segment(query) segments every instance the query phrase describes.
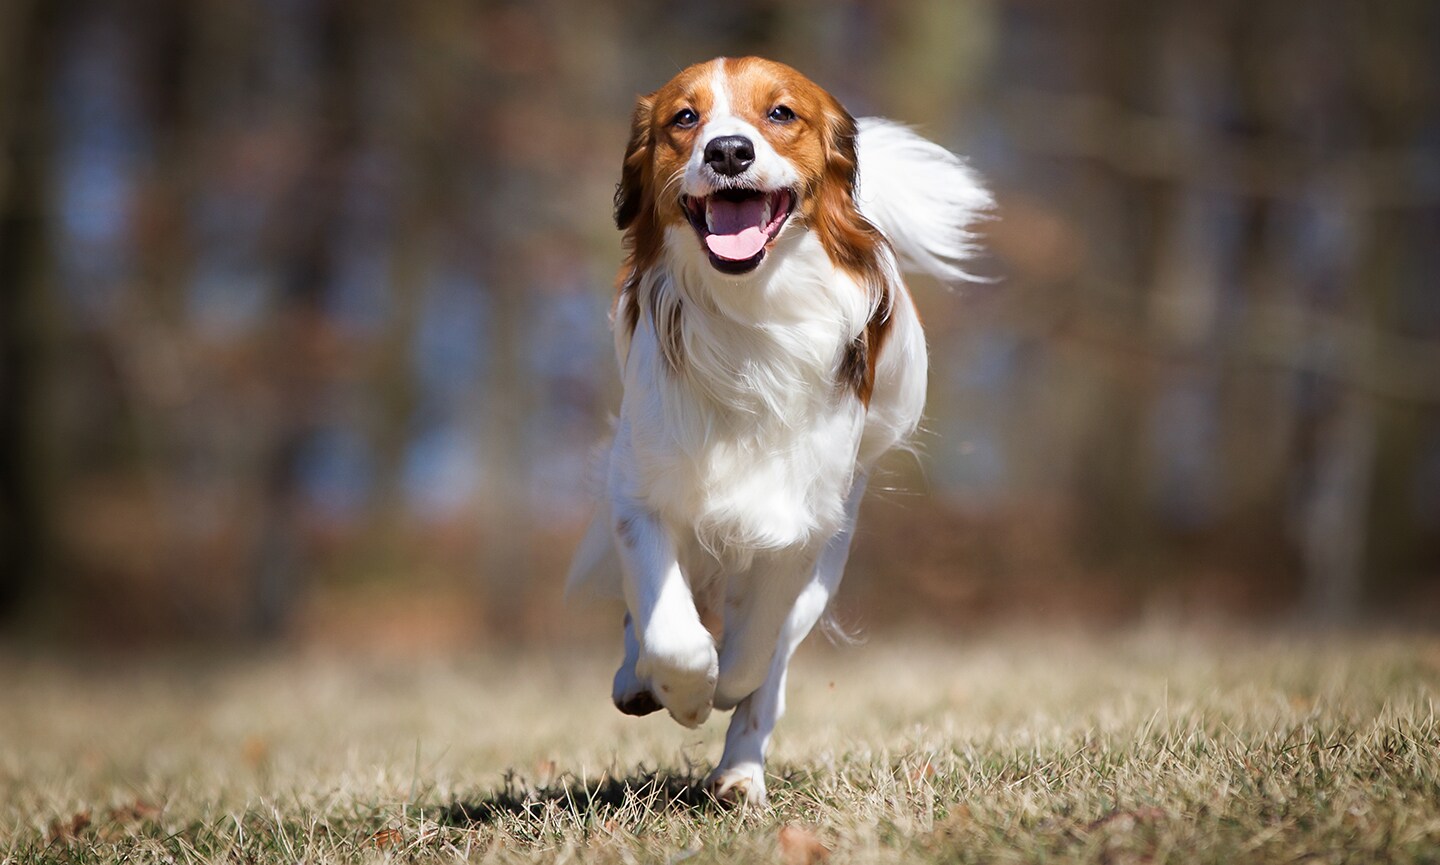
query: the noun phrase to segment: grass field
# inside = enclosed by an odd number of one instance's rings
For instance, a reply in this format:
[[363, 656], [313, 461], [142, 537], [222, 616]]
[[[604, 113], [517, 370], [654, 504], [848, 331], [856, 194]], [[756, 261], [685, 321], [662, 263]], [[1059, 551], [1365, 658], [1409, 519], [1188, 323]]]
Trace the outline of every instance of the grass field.
[[311, 653], [113, 663], [0, 655], [0, 862], [310, 863], [367, 861], [634, 862], [1440, 862], [1440, 642], [1432, 637], [1293, 637], [1150, 632], [1110, 637], [1020, 634], [957, 642], [876, 636], [858, 649], [808, 645], [793, 666], [791, 712], [782, 723], [770, 764], [772, 807], [762, 812], [719, 809], [694, 790], [722, 743], [724, 717], [690, 732], [659, 716], [627, 719], [608, 705], [611, 653], [501, 653], [425, 659], [330, 657]]

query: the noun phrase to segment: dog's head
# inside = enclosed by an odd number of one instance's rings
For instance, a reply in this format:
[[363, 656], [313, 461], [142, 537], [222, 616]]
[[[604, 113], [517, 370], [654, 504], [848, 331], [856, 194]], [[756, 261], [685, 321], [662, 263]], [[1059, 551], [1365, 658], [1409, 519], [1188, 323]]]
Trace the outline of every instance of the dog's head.
[[837, 265], [864, 270], [880, 240], [877, 231], [860, 216], [854, 197], [857, 163], [855, 121], [829, 93], [789, 66], [758, 57], [736, 59], [722, 58], [688, 67], [660, 89], [638, 100], [615, 202], [615, 222], [627, 235], [635, 268], [644, 269], [654, 263], [671, 228], [683, 228], [716, 272], [736, 278], [759, 270], [785, 230], [814, 230]]

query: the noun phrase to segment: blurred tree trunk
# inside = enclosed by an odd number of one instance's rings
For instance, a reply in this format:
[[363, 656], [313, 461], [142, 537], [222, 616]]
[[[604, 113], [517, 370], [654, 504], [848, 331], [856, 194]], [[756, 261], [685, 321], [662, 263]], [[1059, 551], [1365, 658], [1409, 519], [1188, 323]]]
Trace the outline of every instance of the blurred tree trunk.
[[[258, 497], [262, 509], [251, 561], [251, 629], [257, 636], [271, 637], [282, 633], [289, 624], [306, 572], [298, 475], [303, 449], [317, 422], [316, 411], [328, 378], [320, 360], [331, 337], [325, 305], [335, 280], [337, 226], [342, 219], [360, 124], [358, 102], [365, 4], [323, 3], [316, 9], [319, 69], [323, 70], [313, 105], [316, 116], [313, 142], [268, 240], [273, 244], [280, 290], [278, 326], [271, 334], [270, 357], [281, 409], [273, 415], [259, 460]], [[300, 100], [299, 94], [283, 94], [280, 98]]]
[[1369, 395], [1351, 390], [1341, 396], [1331, 415], [1320, 427], [1311, 460], [1309, 491], [1302, 505], [1300, 538], [1304, 568], [1303, 607], [1315, 622], [1335, 624], [1353, 620], [1360, 612], [1365, 598], [1368, 515], [1376, 450], [1376, 427], [1374, 401]]
[[52, 128], [48, 100], [57, 39], [69, 5], [59, 0], [17, 0], [0, 8], [0, 140], [3, 144], [3, 160], [0, 164], [0, 618], [10, 614], [38, 585], [49, 564], [50, 520], [45, 419], [48, 415], [45, 402], [50, 319], [45, 307], [50, 273], [46, 210], [48, 158]]
[[[490, 373], [487, 388], [490, 409], [485, 432], [487, 452], [485, 474], [490, 492], [486, 504], [487, 528], [481, 568], [488, 604], [486, 629], [504, 642], [524, 637], [526, 595], [535, 582], [529, 544], [535, 536], [533, 496], [528, 488], [529, 470], [525, 425], [535, 410], [534, 381], [530, 379], [525, 357], [524, 321], [530, 320], [523, 272], [512, 255], [503, 254], [507, 245], [514, 250], [533, 224], [518, 221], [507, 224], [498, 218], [507, 208], [491, 207], [478, 216], [487, 223], [477, 226], [485, 279], [494, 302]], [[535, 178], [520, 165], [501, 175], [493, 161], [481, 160], [475, 180], [495, 192], [521, 214], [528, 186]], [[534, 84], [508, 77], [505, 71], [489, 68], [484, 73], [491, 85], [482, 89], [487, 94], [508, 94], [511, 106], [527, 96], [541, 99], [541, 94], [525, 93]], [[502, 133], [497, 120], [507, 103], [491, 95], [484, 111], [493, 120], [486, 128], [484, 146], [497, 154]]]
[[[1145, 416], [1157, 383], [1157, 372], [1144, 366], [1131, 375], [1103, 375], [1095, 390], [1101, 408], [1092, 416], [1096, 425], [1082, 433], [1080, 481], [1082, 545], [1096, 564], [1110, 566], [1146, 559], [1154, 539], [1144, 499]], [[1120, 296], [1105, 298], [1112, 308], [1087, 310], [1099, 320], [1119, 319], [1121, 331], [1130, 335], [1126, 353], [1142, 351], [1148, 293], [1154, 280], [1153, 237], [1169, 196], [1164, 182], [1102, 164], [1090, 169], [1098, 173], [1096, 187], [1115, 189], [1115, 221], [1098, 243], [1106, 252], [1096, 263], [1100, 284], [1118, 287]], [[1092, 96], [1121, 118], [1143, 107], [1153, 85], [1150, 49], [1157, 35], [1155, 7], [1144, 0], [1108, 0], [1095, 10], [1066, 10], [1066, 35], [1076, 56], [1089, 58]]]
[[[1418, 475], [1436, 441], [1410, 431], [1425, 428], [1417, 419], [1438, 414], [1433, 398], [1414, 406], [1393, 399], [1384, 404], [1354, 382], [1348, 384], [1322, 429], [1316, 469], [1316, 500], [1306, 536], [1314, 564], [1307, 575], [1305, 598], [1308, 609], [1328, 620], [1347, 620], [1385, 600], [1394, 604], [1405, 596], [1386, 593], [1419, 588], [1416, 576], [1433, 577], [1435, 561], [1425, 561], [1425, 528], [1417, 524]], [[1440, 210], [1431, 184], [1429, 197], [1395, 203], [1381, 171], [1371, 170], [1351, 211], [1355, 216], [1351, 236], [1358, 245], [1344, 300], [1344, 315], [1368, 336], [1352, 355], [1361, 381], [1382, 381], [1385, 356], [1397, 357], [1406, 338], [1440, 336], [1440, 314], [1436, 310], [1436, 227]], [[1395, 0], [1355, 11], [1332, 31], [1335, 39], [1343, 35], [1360, 47], [1356, 62], [1346, 69], [1347, 100], [1330, 115], [1344, 126], [1346, 142], [1370, 159], [1389, 158], [1433, 137], [1440, 105], [1434, 37], [1440, 24], [1440, 7], [1429, 0]]]
[[399, 37], [401, 64], [393, 73], [409, 100], [387, 103], [388, 112], [378, 121], [376, 133], [392, 140], [391, 146], [409, 173], [396, 193], [389, 273], [389, 313], [376, 355], [371, 387], [381, 408], [372, 415], [369, 433], [377, 465], [373, 508], [374, 539], [389, 547], [405, 530], [407, 504], [404, 483], [406, 452], [413, 433], [416, 399], [415, 342], [426, 291], [443, 259], [443, 202], [455, 186], [454, 164], [463, 148], [450, 146], [445, 133], [448, 111], [455, 103], [454, 83], [445, 75], [447, 56], [441, 51], [420, 52], [417, 46], [430, 45], [448, 32], [443, 25], [454, 4], [430, 3], [420, 10], [399, 6], [374, 9], [362, 20], [372, 62], [388, 55], [376, 47]]

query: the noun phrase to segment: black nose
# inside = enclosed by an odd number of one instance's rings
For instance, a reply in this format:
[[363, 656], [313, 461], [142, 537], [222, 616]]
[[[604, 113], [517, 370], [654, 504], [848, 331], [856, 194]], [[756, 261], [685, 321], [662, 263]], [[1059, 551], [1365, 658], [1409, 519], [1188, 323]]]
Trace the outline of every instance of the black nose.
[[715, 138], [707, 143], [704, 152], [704, 162], [718, 174], [732, 177], [742, 173], [752, 165], [755, 159], [753, 144], [749, 139], [741, 135], [729, 135]]

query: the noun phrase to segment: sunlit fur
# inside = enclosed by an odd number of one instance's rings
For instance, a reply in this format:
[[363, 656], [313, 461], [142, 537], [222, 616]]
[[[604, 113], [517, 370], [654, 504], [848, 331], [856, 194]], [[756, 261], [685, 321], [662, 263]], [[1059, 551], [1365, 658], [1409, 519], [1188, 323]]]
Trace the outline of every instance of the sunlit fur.
[[[571, 566], [570, 588], [623, 596], [627, 605], [626, 657], [615, 680], [615, 704], [636, 715], [661, 707], [688, 727], [700, 724], [714, 708], [735, 710], [724, 754], [708, 783], [717, 796], [764, 801], [763, 755], [782, 706], [788, 657], [823, 613], [840, 580], [867, 474], [875, 459], [913, 434], [924, 406], [927, 361], [923, 333], [901, 274], [901, 265], [954, 280], [969, 246], [968, 224], [990, 199], [961, 160], [896, 124], [876, 119], [854, 120], [831, 95], [788, 66], [756, 58], [716, 60], [687, 68], [658, 91], [638, 99], [615, 199], [615, 222], [625, 233], [626, 259], [620, 271], [612, 321], [625, 392], [607, 462], [607, 501]], [[717, 269], [680, 202], [728, 188], [794, 191], [795, 210], [749, 272], [734, 276]], [[721, 176], [705, 167], [704, 145], [721, 135], [743, 135], [754, 143], [755, 163], [738, 177]], [[608, 548], [619, 554], [619, 580], [599, 564]], [[703, 622], [720, 622], [713, 636]]]

